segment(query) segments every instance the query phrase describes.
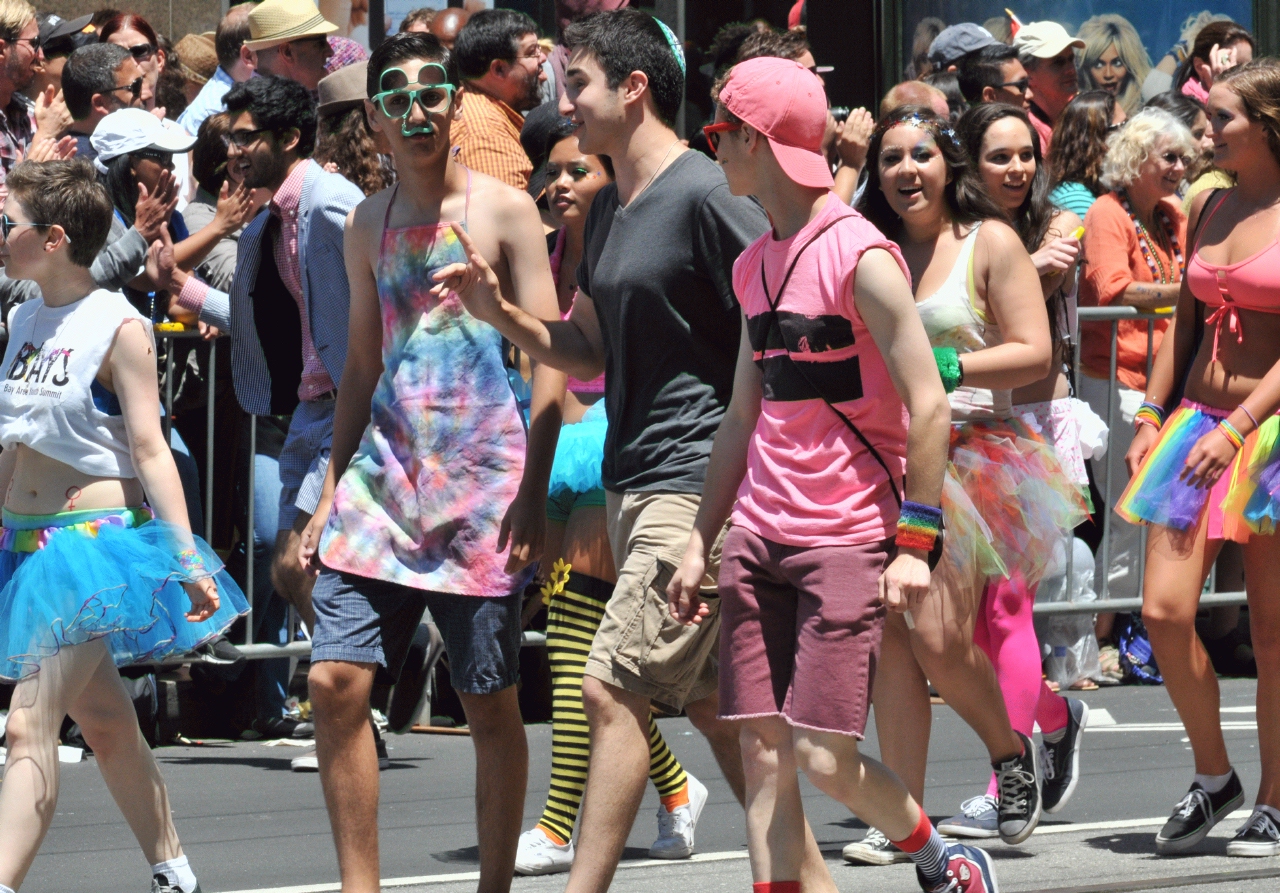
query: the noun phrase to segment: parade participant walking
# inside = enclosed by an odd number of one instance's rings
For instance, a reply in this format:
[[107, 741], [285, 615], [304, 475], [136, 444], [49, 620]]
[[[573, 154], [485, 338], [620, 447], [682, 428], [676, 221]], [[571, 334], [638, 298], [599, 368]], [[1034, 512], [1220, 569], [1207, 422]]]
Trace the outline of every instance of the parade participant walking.
[[6, 494], [0, 541], [0, 681], [16, 681], [6, 728], [8, 753], [0, 799], [0, 892], [18, 890], [54, 817], [58, 798], [59, 732], [68, 714], [78, 725], [151, 867], [152, 893], [192, 893], [199, 889], [172, 822], [165, 786], [115, 666], [187, 653], [221, 634], [249, 606], [208, 545], [191, 534], [180, 480], [160, 424], [155, 347], [148, 322], [118, 293], [98, 288], [89, 269], [108, 234], [112, 206], [89, 161], [75, 160], [19, 165], [9, 175], [2, 227], [7, 274], [37, 282], [42, 296], [16, 307], [10, 314], [5, 383], [0, 389], [0, 486]]
[[[552, 745], [551, 780], [546, 805], [536, 827], [521, 835], [515, 868], [519, 874], [536, 875], [570, 870], [574, 854], [572, 838], [587, 776], [589, 729], [582, 702], [583, 671], [617, 576], [610, 550], [601, 470], [607, 426], [603, 375], [590, 382], [569, 378], [562, 428], [549, 484], [548, 527], [543, 566], [548, 579], [542, 599], [531, 600], [524, 613], [528, 618], [545, 603], [547, 610], [547, 654], [552, 676]], [[583, 254], [586, 218], [595, 195], [614, 178], [608, 157], [582, 154], [572, 122], [560, 118], [547, 138], [546, 188], [550, 218], [562, 227], [551, 238], [551, 263], [562, 319], [570, 315], [577, 292], [576, 271]], [[707, 788], [683, 769], [651, 717], [649, 721], [650, 760], [649, 775], [659, 794], [658, 837], [648, 851], [651, 858], [683, 859], [692, 855], [696, 822], [707, 799]]]
[[[1046, 302], [1053, 350], [1052, 369], [1043, 380], [1013, 390], [1012, 415], [1031, 421], [1052, 447], [1068, 480], [1087, 499], [1089, 485], [1081, 444], [1081, 414], [1090, 412], [1086, 404], [1073, 399], [1065, 370], [1072, 359], [1070, 323], [1075, 311], [1080, 219], [1071, 212], [1054, 208], [1049, 199], [1048, 173], [1031, 123], [1022, 109], [990, 104], [970, 108], [957, 125], [958, 135], [989, 194], [1001, 205], [1035, 265]], [[1031, 612], [1040, 580], [1000, 577], [987, 582], [977, 616], [974, 639], [990, 658], [1002, 690], [1014, 729], [1029, 737], [1037, 724], [1043, 735], [1047, 758], [1042, 794], [1044, 812], [1059, 812], [1071, 798], [1078, 780], [1078, 754], [1089, 710], [1083, 700], [1067, 699], [1049, 689], [1042, 675], [1042, 658]], [[959, 814], [939, 825], [942, 832], [954, 836], [988, 838], [998, 837], [997, 782], [993, 774], [986, 794], [964, 801]], [[1059, 532], [1059, 542], [1068, 543], [1070, 529]]]
[[554, 319], [556, 304], [539, 215], [528, 195], [450, 160], [449, 128], [457, 111], [459, 78], [450, 53], [431, 36], [407, 32], [381, 43], [368, 63], [367, 93], [373, 105], [372, 125], [387, 138], [400, 182], [362, 203], [348, 219], [344, 253], [351, 288], [350, 339], [334, 423], [332, 455], [318, 507], [302, 534], [297, 555], [303, 571], [320, 572], [311, 598], [316, 619], [309, 684], [315, 716], [319, 765], [345, 893], [363, 893], [379, 889], [377, 818], [379, 783], [367, 701], [376, 677], [394, 682], [426, 608], [443, 636], [452, 683], [462, 703], [475, 750], [480, 892], [504, 891], [510, 887], [523, 810], [528, 755], [517, 695], [524, 568], [539, 557], [545, 524], [547, 483], [560, 424], [564, 376], [544, 365], [535, 369], [529, 432], [505, 370], [501, 335], [466, 312], [448, 283], [451, 271], [480, 256], [492, 269], [493, 285], [536, 316]]
[[[916, 289], [917, 306], [933, 346], [958, 351], [944, 357], [944, 381], [949, 387], [953, 422], [948, 480], [943, 496], [947, 533], [945, 551], [913, 630], [896, 613], [888, 616], [875, 695], [877, 727], [882, 757], [903, 779], [917, 801], [922, 801], [930, 722], [929, 682], [983, 739], [999, 780], [998, 832], [1006, 843], [1021, 843], [1032, 833], [1041, 816], [1040, 769], [1035, 744], [1011, 726], [1000, 686], [989, 660], [973, 640], [977, 609], [988, 577], [996, 574], [1038, 579], [1063, 528], [1072, 528], [1081, 497], [1062, 476], [1049, 448], [1011, 415], [1011, 388], [1042, 380], [1050, 370], [1052, 354], [1046, 310], [1035, 267], [1001, 209], [987, 193], [949, 125], [921, 107], [903, 107], [881, 122], [871, 143], [870, 182], [863, 202], [868, 218], [902, 246]], [[867, 847], [888, 848], [875, 839]]]
[[818, 788], [888, 835], [916, 863], [924, 891], [995, 891], [996, 884], [989, 856], [964, 844], [946, 845], [917, 801], [886, 766], [859, 753], [870, 704], [885, 611], [919, 610], [929, 588], [929, 557], [941, 529], [940, 501], [949, 435], [949, 406], [908, 284], [907, 267], [897, 248], [838, 197], [822, 150], [827, 100], [819, 78], [791, 59], [759, 58], [738, 63], [718, 85], [716, 119], [705, 129], [733, 194], [757, 196], [774, 226], [741, 254], [733, 271], [743, 319], [732, 399], [716, 436], [697, 517], [682, 562], [666, 588], [673, 617], [695, 627], [710, 610], [699, 591], [712, 544], [733, 509], [721, 560], [720, 717], [738, 722], [746, 784], [747, 838], [756, 893], [799, 893], [805, 828], [797, 768]]
[[[611, 547], [619, 576], [587, 661], [582, 696], [591, 731], [591, 759], [569, 891], [602, 893], [609, 887], [643, 795], [650, 759], [648, 728], [652, 700], [685, 712], [706, 737], [738, 800], [745, 798], [737, 728], [717, 718], [716, 616], [691, 629], [670, 617], [664, 590], [666, 569], [678, 563], [696, 513], [714, 433], [729, 401], [740, 319], [732, 289], [732, 263], [744, 247], [769, 228], [766, 217], [752, 201], [730, 195], [722, 172], [703, 155], [687, 151], [672, 128], [684, 93], [684, 60], [677, 38], [654, 18], [633, 9], [590, 15], [565, 29], [570, 55], [561, 109], [576, 125], [581, 150], [611, 157], [617, 179], [598, 193], [585, 227], [584, 258], [577, 271], [578, 293], [569, 321], [545, 322], [520, 311], [496, 292], [478, 259], [452, 283], [473, 315], [490, 322], [535, 360], [554, 365], [587, 382], [605, 371], [607, 430], [602, 473]], [[808, 890], [835, 890], [816, 843], [807, 830], [804, 877]], [[714, 545], [702, 589], [713, 594], [720, 550]]]
[[[1274, 537], [1280, 498], [1280, 298], [1276, 298], [1280, 212], [1280, 62], [1265, 58], [1222, 74], [1208, 91], [1216, 164], [1236, 176], [1237, 188], [1204, 193], [1193, 206], [1190, 222], [1192, 253], [1179, 297], [1174, 334], [1161, 345], [1135, 424], [1137, 430], [1126, 458], [1134, 476], [1115, 510], [1130, 522], [1149, 524], [1142, 613], [1167, 689], [1186, 731], [1194, 754], [1195, 780], [1155, 840], [1158, 854], [1185, 852], [1199, 844], [1217, 822], [1244, 802], [1244, 789], [1227, 753], [1219, 717], [1219, 687], [1213, 666], [1194, 629], [1203, 582], [1226, 541], [1241, 542], [1257, 671], [1257, 723], [1262, 774], [1254, 812], [1226, 847], [1230, 856], [1280, 855], [1280, 617], [1280, 555]], [[1185, 382], [1182, 402], [1165, 418], [1180, 382]]]

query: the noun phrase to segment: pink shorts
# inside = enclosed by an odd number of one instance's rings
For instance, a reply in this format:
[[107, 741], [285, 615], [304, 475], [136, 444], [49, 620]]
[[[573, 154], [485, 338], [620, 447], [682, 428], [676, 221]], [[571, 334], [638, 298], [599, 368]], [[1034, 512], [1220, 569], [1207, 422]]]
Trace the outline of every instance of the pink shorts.
[[878, 580], [891, 558], [892, 540], [860, 545], [804, 548], [780, 545], [735, 525], [725, 539], [719, 579], [721, 631], [720, 642], [720, 716], [728, 720], [780, 716], [793, 726], [863, 738], [883, 631], [884, 611], [878, 600]]

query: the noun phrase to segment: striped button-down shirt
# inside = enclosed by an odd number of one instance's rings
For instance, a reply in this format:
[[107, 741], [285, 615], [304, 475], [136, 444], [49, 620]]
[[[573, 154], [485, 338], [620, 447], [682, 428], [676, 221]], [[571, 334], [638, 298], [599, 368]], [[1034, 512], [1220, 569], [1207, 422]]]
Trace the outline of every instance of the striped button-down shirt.
[[270, 213], [280, 222], [279, 231], [272, 247], [274, 259], [282, 281], [297, 305], [300, 317], [302, 334], [303, 369], [298, 394], [300, 401], [313, 400], [334, 389], [334, 385], [315, 348], [303, 294], [298, 254], [298, 217], [303, 183], [310, 160], [296, 165], [269, 203]]
[[496, 178], [516, 188], [525, 190], [534, 167], [519, 141], [524, 119], [522, 115], [503, 102], [473, 88], [464, 87], [461, 92], [461, 117], [452, 124], [451, 141], [457, 152], [457, 160], [472, 169]]

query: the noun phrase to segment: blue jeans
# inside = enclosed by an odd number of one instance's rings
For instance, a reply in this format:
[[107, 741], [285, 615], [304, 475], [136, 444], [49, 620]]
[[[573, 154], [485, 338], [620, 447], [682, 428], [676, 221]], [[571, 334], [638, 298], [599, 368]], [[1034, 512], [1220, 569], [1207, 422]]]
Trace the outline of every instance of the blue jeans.
[[197, 536], [204, 537], [204, 515], [202, 507], [202, 488], [198, 468], [178, 430], [175, 426], [170, 433], [171, 450], [181, 482], [192, 532]]

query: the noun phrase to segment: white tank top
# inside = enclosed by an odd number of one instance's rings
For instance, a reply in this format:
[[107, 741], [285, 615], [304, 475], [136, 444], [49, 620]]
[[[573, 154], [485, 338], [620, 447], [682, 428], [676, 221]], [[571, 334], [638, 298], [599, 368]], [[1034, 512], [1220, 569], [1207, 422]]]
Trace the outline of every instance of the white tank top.
[[131, 318], [147, 322], [120, 293], [98, 289], [77, 302], [61, 307], [49, 307], [40, 299], [14, 306], [9, 315], [9, 340], [3, 362], [4, 380], [0, 387], [0, 446], [7, 450], [20, 443], [91, 476], [118, 478], [136, 478], [125, 425], [114, 395], [94, 381], [122, 323]]
[[[973, 253], [981, 223], [975, 225], [964, 240], [952, 270], [943, 284], [934, 294], [916, 305], [933, 347], [952, 347], [962, 354], [1002, 344], [998, 325], [976, 309], [974, 303], [976, 296], [973, 280]], [[1011, 390], [995, 390], [960, 386], [949, 395], [953, 421], [987, 418], [1006, 418], [1012, 415]]]

